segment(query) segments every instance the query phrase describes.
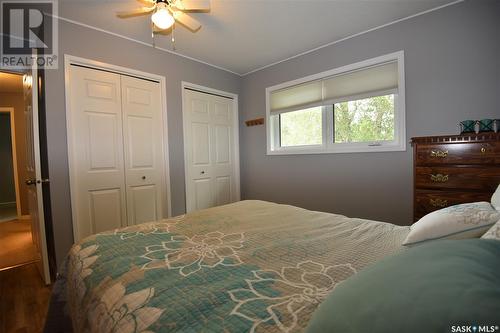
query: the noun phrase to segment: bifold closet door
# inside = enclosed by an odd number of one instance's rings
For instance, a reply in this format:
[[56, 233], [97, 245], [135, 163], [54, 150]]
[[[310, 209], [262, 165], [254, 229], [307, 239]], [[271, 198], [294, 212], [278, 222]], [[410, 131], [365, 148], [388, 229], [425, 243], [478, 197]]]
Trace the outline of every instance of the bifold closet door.
[[124, 149], [128, 225], [157, 220], [162, 217], [162, 191], [163, 159], [161, 105], [160, 87], [159, 83], [126, 76], [121, 76]]
[[72, 66], [70, 73], [70, 101], [71, 123], [67, 133], [72, 141], [72, 177], [71, 181], [73, 200], [73, 209], [76, 228], [75, 233], [76, 241], [95, 233], [121, 227], [127, 224], [125, 177], [124, 171], [122, 119], [122, 105], [120, 75], [76, 66]]
[[76, 66], [72, 66], [70, 73], [70, 107], [68, 135], [70, 141], [71, 175], [71, 188], [76, 241], [95, 233], [135, 224], [157, 220], [162, 218], [165, 183], [163, 173], [163, 140], [160, 83], [118, 74]]
[[188, 212], [226, 204], [236, 201], [236, 190], [234, 161], [235, 157], [233, 114], [233, 99], [226, 98], [190, 90], [184, 90], [184, 121], [186, 160], [186, 206]]

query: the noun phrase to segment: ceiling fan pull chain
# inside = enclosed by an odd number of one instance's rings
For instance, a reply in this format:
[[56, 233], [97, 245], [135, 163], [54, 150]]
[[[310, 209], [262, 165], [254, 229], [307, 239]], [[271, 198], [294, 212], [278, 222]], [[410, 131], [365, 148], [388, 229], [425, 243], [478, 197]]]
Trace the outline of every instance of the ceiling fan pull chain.
[[155, 26], [152, 22], [151, 25], [151, 39], [153, 47], [154, 49], [155, 45]]
[[172, 33], [171, 37], [172, 49], [175, 51], [176, 50], [175, 45], [175, 21], [172, 27]]
[[151, 26], [151, 30], [152, 44], [153, 48], [156, 48], [155, 42], [154, 27], [154, 23], [152, 23]]

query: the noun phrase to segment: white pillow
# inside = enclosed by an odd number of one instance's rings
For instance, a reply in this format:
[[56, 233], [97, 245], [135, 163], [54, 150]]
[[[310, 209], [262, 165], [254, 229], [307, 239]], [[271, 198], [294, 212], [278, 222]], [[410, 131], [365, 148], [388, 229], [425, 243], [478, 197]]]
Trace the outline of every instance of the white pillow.
[[494, 194], [492, 195], [491, 200], [491, 204], [496, 210], [500, 211], [500, 183], [496, 190]]
[[402, 245], [412, 245], [432, 240], [445, 238], [454, 239], [474, 238], [479, 237], [485, 233], [492, 225], [500, 219], [500, 212], [496, 211], [489, 202], [478, 202], [474, 203], [469, 203], [452, 206], [432, 212], [424, 216], [410, 227], [410, 232]]
[[[500, 240], [500, 220], [490, 228], [481, 238], [484, 239], [493, 239]], [[498, 190], [497, 191], [498, 193]]]

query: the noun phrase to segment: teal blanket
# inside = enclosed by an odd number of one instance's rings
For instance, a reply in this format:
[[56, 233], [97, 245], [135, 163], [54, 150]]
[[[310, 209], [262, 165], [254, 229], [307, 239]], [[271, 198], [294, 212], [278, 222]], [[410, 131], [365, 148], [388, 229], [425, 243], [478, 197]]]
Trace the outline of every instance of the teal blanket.
[[338, 215], [314, 212], [294, 207], [258, 201], [245, 201], [160, 221], [143, 224], [94, 235], [73, 246], [67, 258], [61, 277], [64, 281], [67, 305], [75, 332], [296, 332], [304, 330], [314, 310], [338, 284], [368, 264], [388, 255], [402, 250], [401, 244], [410, 229], [386, 223], [349, 218]]

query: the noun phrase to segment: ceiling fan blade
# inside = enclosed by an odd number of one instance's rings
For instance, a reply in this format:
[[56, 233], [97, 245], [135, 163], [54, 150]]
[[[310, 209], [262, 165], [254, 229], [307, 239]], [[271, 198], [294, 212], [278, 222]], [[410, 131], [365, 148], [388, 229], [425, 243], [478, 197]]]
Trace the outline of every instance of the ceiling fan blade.
[[136, 0], [148, 6], [152, 6], [156, 4], [156, 0]]
[[190, 30], [194, 32], [195, 32], [201, 28], [201, 24], [195, 19], [188, 15], [180, 11], [176, 11], [173, 15], [176, 21], [183, 25]]
[[125, 18], [129, 17], [143, 15], [151, 12], [155, 9], [154, 5], [153, 7], [144, 7], [133, 10], [127, 11], [121, 11], [116, 13], [117, 16], [121, 18]]
[[176, 0], [175, 4], [176, 8], [177, 8], [184, 11], [209, 11], [210, 9], [210, 0]]

